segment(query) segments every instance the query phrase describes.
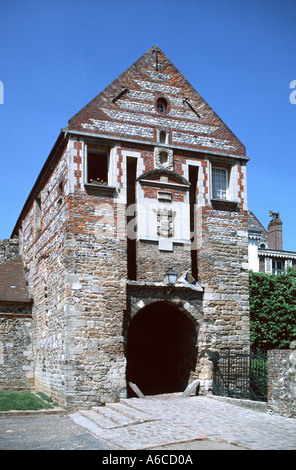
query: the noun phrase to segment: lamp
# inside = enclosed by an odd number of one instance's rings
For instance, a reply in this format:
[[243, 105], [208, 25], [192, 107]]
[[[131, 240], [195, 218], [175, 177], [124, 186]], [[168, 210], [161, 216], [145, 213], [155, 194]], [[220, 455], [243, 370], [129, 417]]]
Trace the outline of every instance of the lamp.
[[169, 268], [165, 275], [164, 280], [164, 281], [167, 286], [172, 286], [176, 283], [178, 275], [177, 274], [172, 268]]

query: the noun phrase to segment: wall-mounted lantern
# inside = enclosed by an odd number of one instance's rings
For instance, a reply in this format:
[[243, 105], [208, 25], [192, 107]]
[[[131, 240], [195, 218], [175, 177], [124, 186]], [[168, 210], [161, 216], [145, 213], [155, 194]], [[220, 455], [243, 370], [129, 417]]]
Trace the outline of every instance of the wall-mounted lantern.
[[178, 276], [176, 272], [171, 268], [169, 268], [165, 275], [164, 280], [165, 284], [170, 287], [174, 286], [177, 281]]

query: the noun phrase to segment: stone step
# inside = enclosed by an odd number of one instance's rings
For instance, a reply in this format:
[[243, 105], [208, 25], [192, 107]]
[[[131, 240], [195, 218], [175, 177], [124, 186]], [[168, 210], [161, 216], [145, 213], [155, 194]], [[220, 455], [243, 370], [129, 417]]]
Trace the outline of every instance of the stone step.
[[134, 420], [121, 413], [120, 410], [116, 410], [112, 409], [112, 407], [105, 406], [103, 407], [93, 407], [92, 410], [96, 412], [98, 416], [102, 416], [103, 418], [108, 420], [114, 423], [116, 427], [125, 426], [129, 425], [134, 423]]
[[149, 414], [130, 406], [128, 406], [124, 403], [108, 403], [105, 408], [109, 408], [125, 416], [130, 419], [133, 423], [137, 423], [144, 422], [150, 420], [151, 420], [151, 416]]
[[98, 407], [94, 407], [90, 410], [81, 410], [71, 416], [74, 421], [89, 429], [91, 432], [95, 432], [95, 434], [100, 435], [105, 430], [112, 430], [123, 427], [143, 423], [154, 419], [148, 414], [133, 407], [131, 403], [108, 403], [104, 406]]
[[73, 413], [68, 416], [73, 420], [73, 422], [83, 427], [92, 433], [102, 438], [107, 431], [112, 431], [112, 429], [110, 428], [104, 428], [95, 423], [92, 419], [89, 419], [89, 417], [85, 416], [79, 411], [80, 412]]
[[117, 427], [119, 425], [112, 420], [108, 418], [103, 414], [97, 411], [92, 409], [93, 410], [80, 410], [80, 415], [81, 415], [85, 418], [91, 421], [95, 424], [101, 428], [106, 429], [113, 429]]

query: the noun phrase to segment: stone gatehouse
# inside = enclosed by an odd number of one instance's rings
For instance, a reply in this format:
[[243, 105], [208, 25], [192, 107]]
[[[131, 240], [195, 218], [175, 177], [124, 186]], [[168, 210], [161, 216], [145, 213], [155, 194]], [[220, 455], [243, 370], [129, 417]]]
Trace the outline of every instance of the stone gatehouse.
[[[130, 395], [129, 381], [135, 383], [144, 393], [151, 394], [183, 390], [192, 379], [199, 378], [202, 394], [211, 388], [212, 371], [211, 352], [223, 349], [249, 350], [248, 263], [248, 221], [245, 147], [158, 47], [154, 46], [73, 117], [59, 135], [17, 220], [12, 236], [19, 239], [19, 256], [23, 263], [17, 270], [27, 281], [26, 304], [26, 331], [31, 370], [29, 376], [21, 363], [17, 366], [28, 386], [44, 392], [68, 410], [88, 407]], [[13, 325], [22, 302], [11, 296], [9, 300], [14, 316], [1, 309], [0, 319]], [[9, 347], [2, 333], [0, 369], [4, 370], [9, 357]], [[168, 287], [163, 280], [168, 269], [172, 267], [178, 278], [174, 285]], [[4, 291], [10, 281], [0, 275], [0, 301]], [[29, 359], [20, 348], [19, 360]], [[8, 262], [3, 254], [1, 268]]]

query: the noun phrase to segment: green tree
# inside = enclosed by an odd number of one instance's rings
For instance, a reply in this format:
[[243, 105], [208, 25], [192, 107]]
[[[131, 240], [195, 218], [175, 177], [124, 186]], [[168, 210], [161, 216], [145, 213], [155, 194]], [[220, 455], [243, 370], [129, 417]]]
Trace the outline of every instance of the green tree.
[[262, 273], [255, 273], [251, 271], [249, 276], [250, 282], [250, 331], [251, 347], [253, 351], [260, 352], [266, 351], [269, 349], [284, 349], [288, 347], [291, 341], [296, 339], [296, 269], [290, 267], [286, 273], [281, 275], [274, 275]]

